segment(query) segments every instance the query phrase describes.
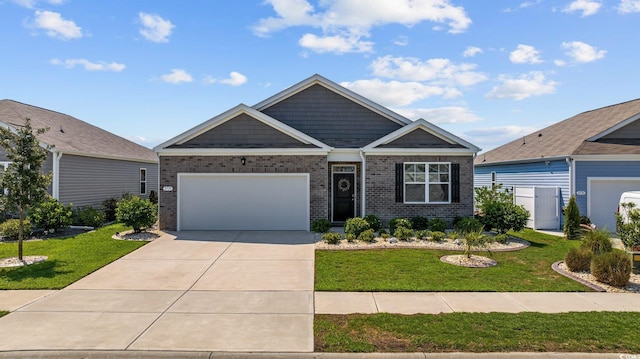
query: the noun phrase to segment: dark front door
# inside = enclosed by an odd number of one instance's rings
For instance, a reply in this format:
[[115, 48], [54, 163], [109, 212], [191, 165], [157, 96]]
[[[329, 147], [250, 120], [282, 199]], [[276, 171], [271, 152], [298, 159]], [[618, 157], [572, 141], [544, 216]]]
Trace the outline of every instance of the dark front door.
[[333, 222], [344, 222], [346, 219], [354, 217], [355, 203], [355, 175], [352, 173], [335, 173], [333, 176]]

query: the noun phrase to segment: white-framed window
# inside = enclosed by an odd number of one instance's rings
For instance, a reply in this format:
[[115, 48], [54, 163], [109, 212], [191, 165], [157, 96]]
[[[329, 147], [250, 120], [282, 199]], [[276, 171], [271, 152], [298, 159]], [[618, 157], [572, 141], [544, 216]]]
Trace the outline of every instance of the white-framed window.
[[404, 164], [404, 203], [451, 203], [451, 164], [442, 162], [409, 162]]
[[495, 188], [497, 184], [497, 176], [495, 171], [492, 171], [491, 174], [491, 188]]
[[147, 193], [147, 183], [146, 168], [140, 168], [139, 177], [140, 175], [140, 195], [146, 195]]

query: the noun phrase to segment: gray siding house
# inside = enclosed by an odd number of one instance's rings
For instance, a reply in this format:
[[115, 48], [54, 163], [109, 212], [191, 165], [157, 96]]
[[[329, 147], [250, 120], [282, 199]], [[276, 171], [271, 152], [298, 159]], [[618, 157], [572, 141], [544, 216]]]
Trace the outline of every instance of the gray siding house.
[[479, 148], [423, 120], [411, 121], [319, 75], [314, 75], [253, 106], [241, 104], [153, 148], [160, 158], [160, 228], [167, 230], [308, 230], [313, 220], [326, 219], [338, 225], [351, 217], [375, 214], [385, 222], [397, 216], [421, 216], [442, 218], [451, 222], [456, 216], [471, 216], [473, 212], [473, 157]]
[[582, 113], [477, 156], [475, 160], [475, 186], [490, 186], [494, 184], [501, 184], [507, 187], [555, 187], [560, 190], [556, 205], [558, 213], [567, 204], [571, 195], [575, 195], [581, 214], [587, 216], [600, 228], [615, 231], [615, 214], [621, 193], [630, 190], [640, 190], [640, 99], [630, 101], [593, 110]]
[[[53, 146], [49, 153], [43, 168], [43, 172], [51, 172], [53, 177], [50, 192], [53, 197], [65, 204], [72, 203], [75, 207], [88, 206], [99, 207], [104, 200], [110, 198], [120, 198], [125, 191], [146, 198], [152, 190], [158, 192], [158, 158], [151, 150], [80, 120], [64, 114], [10, 100], [0, 100], [0, 125], [6, 127], [15, 127], [23, 125], [26, 118], [30, 119], [33, 128], [50, 128], [38, 138], [45, 145]], [[4, 170], [8, 164], [6, 154], [0, 151], [0, 170]]]

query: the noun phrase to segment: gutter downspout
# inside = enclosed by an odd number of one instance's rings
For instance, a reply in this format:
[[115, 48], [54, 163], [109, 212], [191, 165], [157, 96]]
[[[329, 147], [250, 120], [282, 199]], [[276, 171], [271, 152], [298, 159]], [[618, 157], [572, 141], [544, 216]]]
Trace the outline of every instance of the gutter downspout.
[[60, 181], [59, 177], [60, 171], [60, 160], [64, 153], [58, 152], [53, 152], [53, 168], [52, 191], [52, 197], [57, 200], [59, 200]]
[[366, 215], [366, 195], [365, 186], [366, 180], [365, 182], [366, 176], [366, 160], [364, 155], [364, 151], [361, 149], [359, 153], [362, 162], [361, 169], [361, 216], [363, 219]]

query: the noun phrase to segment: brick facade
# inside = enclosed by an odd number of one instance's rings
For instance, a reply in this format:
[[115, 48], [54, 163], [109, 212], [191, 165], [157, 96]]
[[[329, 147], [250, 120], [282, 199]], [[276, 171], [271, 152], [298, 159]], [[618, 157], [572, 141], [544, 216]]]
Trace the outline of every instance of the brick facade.
[[[377, 156], [367, 155], [366, 160], [366, 214], [376, 214], [385, 224], [391, 219], [397, 217], [406, 217], [423, 216], [429, 219], [437, 217], [445, 220], [451, 225], [455, 216], [468, 217], [473, 216], [473, 156]], [[460, 203], [442, 204], [412, 204], [396, 203], [395, 198], [395, 164], [405, 162], [448, 162], [460, 164]]]
[[[326, 156], [309, 155], [305, 156], [247, 156], [160, 156], [160, 163], [159, 223], [162, 230], [176, 230], [177, 222], [177, 194], [179, 189], [177, 183], [178, 173], [310, 173], [310, 218], [311, 222], [317, 219], [329, 217], [328, 204], [328, 183], [327, 172], [329, 172]], [[166, 192], [161, 189], [166, 186], [174, 187], [172, 192]], [[246, 166], [241, 164], [241, 157], [246, 157]]]

